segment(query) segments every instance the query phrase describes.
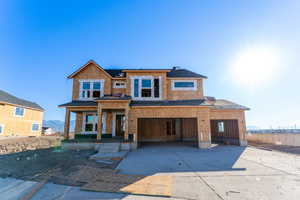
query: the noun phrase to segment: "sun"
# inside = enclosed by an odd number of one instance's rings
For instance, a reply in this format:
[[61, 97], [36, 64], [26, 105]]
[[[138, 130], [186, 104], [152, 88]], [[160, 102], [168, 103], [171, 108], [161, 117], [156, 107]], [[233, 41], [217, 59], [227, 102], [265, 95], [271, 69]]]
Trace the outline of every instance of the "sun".
[[257, 86], [261, 84], [264, 84], [273, 79], [277, 73], [279, 69], [279, 55], [278, 50], [274, 48], [258, 47], [252, 47], [254, 48], [249, 48], [245, 50], [238, 54], [232, 66], [232, 70], [233, 78], [239, 83], [251, 86]]

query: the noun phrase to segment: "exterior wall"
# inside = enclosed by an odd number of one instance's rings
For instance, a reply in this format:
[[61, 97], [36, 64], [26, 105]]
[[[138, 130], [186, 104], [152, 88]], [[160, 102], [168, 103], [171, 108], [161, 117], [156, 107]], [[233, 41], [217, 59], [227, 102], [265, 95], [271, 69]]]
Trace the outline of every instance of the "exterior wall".
[[[16, 106], [7, 104], [3, 104], [5, 105], [0, 105], [0, 125], [4, 125], [4, 131], [0, 136], [18, 135], [19, 136], [40, 136], [42, 131], [42, 129], [43, 111], [34, 110], [34, 109], [25, 108], [24, 111], [24, 116], [20, 117], [18, 116], [14, 116]], [[39, 130], [37, 131], [32, 131], [32, 124], [35, 123], [39, 124]]]
[[112, 92], [112, 84], [111, 77], [110, 77], [103, 71], [98, 68], [98, 67], [91, 63], [90, 66], [85, 68], [73, 78], [73, 88], [72, 99], [75, 100], [79, 98], [80, 83], [80, 79], [103, 79], [105, 80], [104, 85], [104, 94], [111, 94]]
[[[203, 79], [184, 78], [168, 78], [167, 81], [167, 99], [170, 100], [176, 100], [193, 99], [200, 99], [204, 98], [203, 93]], [[172, 90], [172, 80], [197, 80], [197, 90], [195, 91], [175, 90]]]
[[127, 83], [125, 88], [114, 88], [114, 82], [122, 82], [126, 83], [127, 82], [125, 78], [124, 80], [113, 80], [112, 83], [111, 87], [112, 89], [112, 94], [121, 94], [119, 93], [124, 94], [126, 94], [126, 91]]
[[[142, 108], [138, 107], [133, 107], [129, 112], [129, 134], [133, 134], [136, 141], [137, 142], [138, 135], [137, 130], [138, 132], [138, 124], [137, 119], [140, 118], [197, 118], [198, 132], [198, 137], [199, 147], [208, 147], [210, 144], [210, 129], [209, 112], [209, 108], [201, 107], [144, 107]], [[204, 144], [204, 146], [201, 145]]]
[[[127, 72], [127, 76], [125, 80], [120, 79], [116, 80], [112, 80], [112, 78], [103, 71], [101, 70], [95, 65], [92, 62], [88, 67], [84, 68], [81, 72], [74, 76], [73, 81], [73, 88], [72, 99], [75, 100], [79, 98], [80, 83], [80, 79], [105, 79], [104, 88], [104, 94], [108, 95], [122, 93], [122, 94], [131, 95], [131, 76], [152, 76], [156, 77], [161, 76], [162, 78], [162, 100], [171, 100], [194, 99], [199, 99], [203, 98], [203, 79], [195, 78], [166, 78], [166, 72]], [[173, 91], [171, 88], [171, 80], [197, 80], [197, 91]], [[113, 88], [113, 83], [116, 81], [126, 81], [126, 88]]]
[[239, 132], [240, 142], [242, 143], [246, 141], [246, 129], [245, 114], [244, 110], [211, 110], [210, 117], [210, 119], [215, 120], [230, 119], [234, 119], [238, 120]]
[[162, 98], [160, 99], [164, 100], [167, 99], [167, 82], [166, 73], [164, 72], [129, 72], [131, 73], [127, 73], [126, 94], [131, 96], [131, 80], [130, 76], [152, 76], [156, 77], [161, 76], [162, 78]]

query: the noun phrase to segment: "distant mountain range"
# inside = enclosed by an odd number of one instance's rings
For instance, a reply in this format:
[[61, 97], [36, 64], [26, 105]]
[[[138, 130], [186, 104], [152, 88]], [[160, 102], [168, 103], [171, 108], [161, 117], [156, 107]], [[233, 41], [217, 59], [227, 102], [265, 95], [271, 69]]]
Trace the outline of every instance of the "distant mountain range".
[[[64, 130], [64, 121], [58, 120], [43, 120], [43, 127], [49, 127], [53, 129], [54, 131], [59, 132], [63, 132]], [[75, 127], [75, 120], [71, 120], [70, 123], [70, 131], [73, 131]]]

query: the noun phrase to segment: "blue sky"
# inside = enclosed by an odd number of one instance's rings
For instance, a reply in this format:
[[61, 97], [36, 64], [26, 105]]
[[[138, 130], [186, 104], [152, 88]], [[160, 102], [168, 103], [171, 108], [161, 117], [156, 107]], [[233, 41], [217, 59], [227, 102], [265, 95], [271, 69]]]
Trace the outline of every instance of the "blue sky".
[[[64, 119], [64, 110], [56, 106], [71, 100], [71, 80], [66, 79], [67, 76], [90, 59], [97, 61], [103, 67], [119, 66], [126, 67], [164, 68], [174, 66], [182, 66], [209, 77], [205, 82], [205, 94], [219, 98], [225, 98], [249, 107], [251, 111], [247, 112], [247, 124], [263, 127], [293, 126], [297, 123], [300, 128], [300, 95], [299, 91], [300, 63], [299, 55], [300, 49], [300, 2], [296, 0], [279, 1], [274, 0], [230, 1], [204, 1], [150, 0], [136, 1], [132, 0], [108, 1], [101, 0], [87, 1], [54, 1], [13, 0], [0, 2], [0, 88], [17, 96], [37, 102], [46, 109], [45, 119]], [[232, 68], [238, 56], [249, 49], [276, 49], [277, 69], [263, 70], [264, 67], [255, 67], [251, 74], [243, 73], [241, 79], [237, 78]], [[257, 81], [255, 85], [242, 83], [243, 79], [247, 80], [259, 73], [261, 68], [264, 75], [273, 75], [266, 81]]]

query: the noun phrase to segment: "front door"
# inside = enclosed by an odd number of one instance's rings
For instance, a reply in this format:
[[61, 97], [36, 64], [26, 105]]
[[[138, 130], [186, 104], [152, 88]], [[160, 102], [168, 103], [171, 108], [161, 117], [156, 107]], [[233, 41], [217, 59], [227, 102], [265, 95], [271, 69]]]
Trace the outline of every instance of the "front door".
[[169, 141], [175, 141], [177, 140], [176, 133], [176, 119], [165, 119], [165, 128], [166, 140]]
[[116, 136], [122, 137], [124, 136], [125, 128], [125, 115], [121, 114], [117, 114], [116, 117]]

